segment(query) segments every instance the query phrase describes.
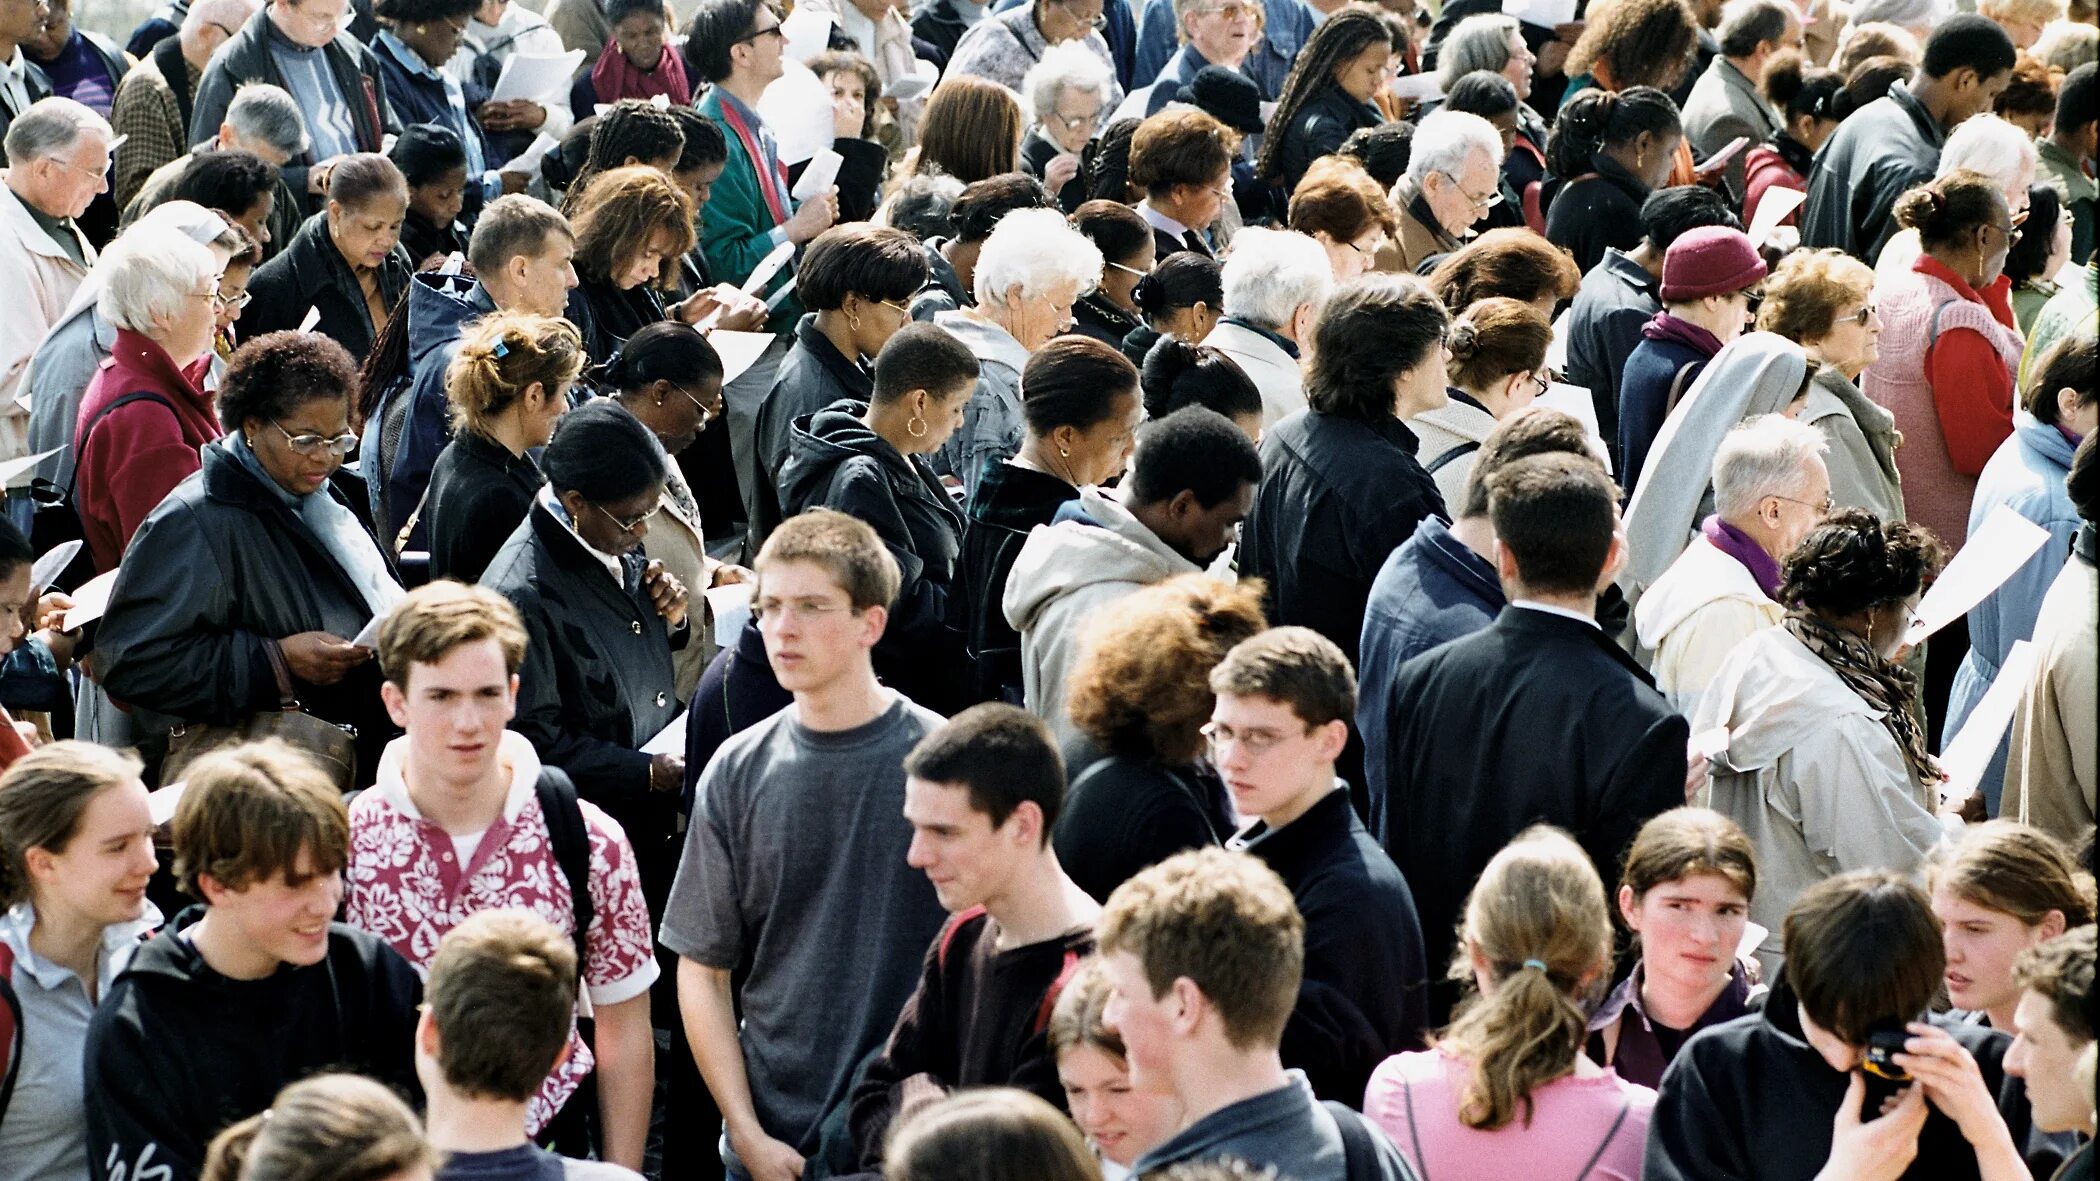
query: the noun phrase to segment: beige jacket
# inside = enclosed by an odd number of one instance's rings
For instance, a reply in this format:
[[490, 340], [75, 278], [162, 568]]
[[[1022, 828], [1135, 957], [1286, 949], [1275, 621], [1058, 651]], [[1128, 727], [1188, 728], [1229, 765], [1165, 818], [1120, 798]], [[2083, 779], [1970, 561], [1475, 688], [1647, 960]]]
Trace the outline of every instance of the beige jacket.
[[[0, 317], [0, 462], [26, 455], [28, 410], [17, 402], [27, 367], [42, 338], [64, 315], [88, 270], [72, 259], [32, 215], [26, 205], [4, 181], [6, 174], [0, 171], [0, 292], [5, 292], [10, 314]], [[74, 234], [90, 267], [97, 254], [69, 221], [59, 232]]]
[[682, 701], [690, 701], [707, 666], [717, 652], [713, 622], [702, 593], [709, 589], [722, 563], [708, 555], [697, 506], [674, 460], [656, 510], [648, 519], [643, 544], [648, 559], [661, 562], [666, 570], [688, 589], [692, 633], [685, 648], [672, 652], [677, 697]]
[[1744, 640], [1784, 619], [1784, 609], [1765, 595], [1747, 568], [1702, 536], [1695, 539], [1640, 599], [1634, 611], [1634, 623], [1642, 649], [1655, 652], [1649, 671], [1674, 708], [1688, 717], [1695, 713], [1700, 699], [1730, 652]]
[[2011, 725], [2004, 800], [2009, 814], [2016, 805], [2018, 818], [2075, 845], [2094, 829], [2096, 812], [2096, 784], [2100, 784], [2100, 691], [2096, 666], [2100, 660], [2100, 630], [2096, 630], [2095, 603], [2100, 597], [2100, 579], [2093, 564], [2074, 555], [2046, 593], [2033, 636], [2039, 658]]

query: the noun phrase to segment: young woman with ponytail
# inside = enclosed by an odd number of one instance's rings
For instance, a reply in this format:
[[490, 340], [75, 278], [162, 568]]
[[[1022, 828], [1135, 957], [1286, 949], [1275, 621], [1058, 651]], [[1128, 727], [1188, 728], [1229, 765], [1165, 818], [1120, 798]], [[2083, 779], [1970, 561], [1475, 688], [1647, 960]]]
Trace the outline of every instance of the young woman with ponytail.
[[1479, 989], [1430, 1050], [1390, 1057], [1372, 1074], [1362, 1112], [1382, 1128], [1425, 1181], [1478, 1181], [1516, 1176], [1632, 1181], [1640, 1176], [1644, 1140], [1656, 1094], [1583, 1056], [1588, 1004], [1611, 974], [1612, 931], [1603, 884], [1582, 848], [1560, 829], [1537, 825], [1518, 836], [1489, 862], [1468, 899], [1451, 975]]
[[1505, 297], [1490, 297], [1470, 305], [1454, 320], [1448, 341], [1447, 404], [1414, 416], [1408, 423], [1419, 439], [1417, 456], [1437, 484], [1447, 506], [1464, 504], [1466, 483], [1478, 451], [1496, 424], [1529, 406], [1547, 388], [1545, 357], [1552, 340], [1551, 323], [1534, 305]]
[[[1750, 147], [1745, 155], [1742, 215], [1745, 225], [1754, 222], [1757, 208], [1767, 190], [1776, 186], [1805, 192], [1814, 154], [1854, 107], [1841, 73], [1811, 64], [1798, 49], [1775, 53], [1763, 70], [1760, 85], [1767, 102], [1783, 116], [1783, 130], [1768, 143]], [[1798, 225], [1799, 208], [1782, 220], [1780, 224]]]
[[285, 1087], [269, 1108], [221, 1131], [211, 1143], [198, 1181], [430, 1181], [439, 1162], [414, 1113], [387, 1087], [362, 1075], [320, 1074]]
[[1587, 90], [1567, 102], [1549, 135], [1545, 152], [1549, 176], [1541, 189], [1547, 240], [1571, 253], [1579, 270], [1586, 275], [1603, 257], [1607, 247], [1629, 252], [1642, 241], [1640, 210], [1649, 193], [1667, 183], [1683, 139], [1681, 118], [1676, 104], [1660, 90], [1642, 85], [1621, 91]]
[[517, 524], [524, 520], [544, 478], [529, 452], [547, 445], [555, 425], [568, 406], [569, 390], [585, 360], [579, 331], [565, 319], [501, 311], [476, 321], [465, 331], [445, 378], [454, 436], [435, 463], [423, 503], [404, 530], [403, 551], [426, 548], [417, 541], [427, 538], [431, 577], [476, 581]]
[[1744, 1015], [1762, 988], [1737, 952], [1748, 926], [1749, 905], [1756, 889], [1757, 870], [1752, 842], [1735, 822], [1709, 809], [1686, 807], [1663, 813], [1643, 826], [1628, 851], [1616, 899], [1619, 915], [1640, 942], [1641, 959], [1589, 1020], [1588, 1056], [1630, 1082], [1655, 1088], [1679, 1048], [1698, 1030]]

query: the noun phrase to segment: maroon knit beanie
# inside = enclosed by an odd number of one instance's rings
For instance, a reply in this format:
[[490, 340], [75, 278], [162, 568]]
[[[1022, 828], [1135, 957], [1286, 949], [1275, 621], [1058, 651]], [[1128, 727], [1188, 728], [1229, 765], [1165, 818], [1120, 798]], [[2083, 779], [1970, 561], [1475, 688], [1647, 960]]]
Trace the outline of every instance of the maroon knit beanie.
[[1683, 233], [1667, 249], [1660, 295], [1665, 302], [1684, 302], [1712, 295], [1725, 295], [1751, 287], [1767, 276], [1767, 266], [1746, 233], [1723, 226], [1706, 226]]

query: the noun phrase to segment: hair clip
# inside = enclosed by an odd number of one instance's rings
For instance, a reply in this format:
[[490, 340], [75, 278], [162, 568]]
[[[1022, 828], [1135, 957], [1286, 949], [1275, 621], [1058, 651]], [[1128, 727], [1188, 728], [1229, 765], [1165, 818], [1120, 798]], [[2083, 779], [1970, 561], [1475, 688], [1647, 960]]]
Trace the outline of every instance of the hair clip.
[[510, 347], [507, 340], [499, 339], [496, 343], [491, 351], [491, 356], [499, 360], [507, 356]]
[[1523, 960], [1522, 969], [1534, 969], [1543, 973], [1548, 973], [1549, 969], [1547, 963], [1535, 958]]

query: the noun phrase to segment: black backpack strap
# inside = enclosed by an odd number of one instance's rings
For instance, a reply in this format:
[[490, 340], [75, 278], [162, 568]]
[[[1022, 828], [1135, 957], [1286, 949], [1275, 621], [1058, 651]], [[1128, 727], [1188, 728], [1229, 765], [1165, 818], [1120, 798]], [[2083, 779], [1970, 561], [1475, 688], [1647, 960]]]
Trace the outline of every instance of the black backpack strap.
[[551, 848], [557, 865], [570, 885], [575, 928], [573, 936], [580, 974], [585, 970], [587, 935], [596, 914], [589, 890], [590, 846], [589, 831], [581, 810], [577, 791], [569, 777], [557, 768], [543, 767], [534, 787], [549, 831]]
[[180, 421], [180, 416], [173, 404], [159, 394], [148, 391], [140, 391], [123, 395], [113, 400], [94, 415], [80, 432], [74, 444], [74, 474], [65, 491], [66, 502], [73, 503], [80, 465], [80, 461], [84, 458], [89, 440], [95, 427], [116, 410], [135, 402], [149, 400], [161, 405]]
[[5, 1019], [5, 1029], [0, 1031], [0, 1049], [4, 1049], [4, 1071], [0, 1071], [0, 1120], [4, 1120], [19, 1074], [26, 1041], [23, 1011], [11, 981], [11, 972], [14, 959], [12, 948], [0, 942], [0, 1010], [0, 1019]]
[[1426, 472], [1433, 476], [1444, 467], [1462, 456], [1478, 451], [1482, 447], [1479, 441], [1466, 441], [1454, 446], [1438, 455], [1426, 465]]
[[1346, 1181], [1381, 1181], [1383, 1174], [1373, 1133], [1364, 1119], [1358, 1112], [1337, 1101], [1327, 1100], [1322, 1103], [1336, 1124], [1343, 1146]]
[[1631, 1105], [1630, 1100], [1622, 1095], [1622, 1105], [1617, 1117], [1605, 1136], [1582, 1169], [1575, 1176], [1576, 1181], [1583, 1181], [1589, 1176], [1625, 1121]]

